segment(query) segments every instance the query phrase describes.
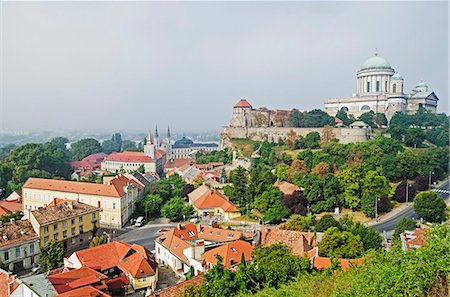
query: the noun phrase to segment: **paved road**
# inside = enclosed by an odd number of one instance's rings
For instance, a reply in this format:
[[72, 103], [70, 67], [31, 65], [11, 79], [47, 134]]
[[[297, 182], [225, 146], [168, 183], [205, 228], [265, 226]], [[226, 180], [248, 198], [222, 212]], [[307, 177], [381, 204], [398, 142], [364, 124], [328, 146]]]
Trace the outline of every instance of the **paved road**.
[[143, 246], [151, 251], [154, 250], [155, 246], [154, 240], [160, 235], [162, 234], [157, 232], [162, 228], [172, 228], [175, 226], [168, 224], [152, 224], [152, 222], [148, 222], [147, 224], [141, 227], [129, 226], [125, 227], [126, 231], [117, 237], [112, 240], [119, 241], [123, 241], [131, 244], [135, 243]]
[[[414, 218], [419, 219], [414, 211], [412, 204], [406, 208], [400, 211], [394, 216], [383, 221], [383, 222], [370, 226], [374, 229], [382, 233], [386, 232], [386, 234], [388, 237], [392, 236], [394, 228], [400, 220], [405, 217]], [[448, 179], [440, 185], [435, 189], [449, 189], [450, 180]], [[444, 200], [448, 201], [450, 196], [449, 194], [445, 193], [438, 193]]]

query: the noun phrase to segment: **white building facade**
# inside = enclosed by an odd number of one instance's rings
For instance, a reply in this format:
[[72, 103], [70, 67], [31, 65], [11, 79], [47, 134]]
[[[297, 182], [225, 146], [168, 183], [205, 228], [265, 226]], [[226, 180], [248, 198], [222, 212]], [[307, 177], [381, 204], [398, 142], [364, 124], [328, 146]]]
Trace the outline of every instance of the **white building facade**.
[[387, 60], [375, 54], [376, 55], [368, 59], [357, 73], [356, 79], [357, 79], [356, 93], [350, 98], [340, 98], [327, 100], [325, 103], [325, 111], [332, 116], [335, 116], [339, 110], [343, 110], [355, 116], [359, 116], [365, 112], [384, 113], [389, 120], [397, 112], [407, 113], [412, 114], [422, 107], [432, 112], [436, 112], [437, 106], [438, 98], [434, 92], [428, 90], [428, 86], [424, 82], [420, 82], [411, 92], [405, 94], [404, 87], [404, 81], [403, 77], [393, 69]]

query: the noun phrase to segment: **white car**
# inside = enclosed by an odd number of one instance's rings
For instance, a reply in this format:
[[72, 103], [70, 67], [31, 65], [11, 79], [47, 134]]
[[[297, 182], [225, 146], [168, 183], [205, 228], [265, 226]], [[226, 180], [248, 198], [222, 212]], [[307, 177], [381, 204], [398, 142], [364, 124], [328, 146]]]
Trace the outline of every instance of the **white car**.
[[145, 221], [143, 216], [141, 216], [137, 218], [134, 225], [137, 227], [142, 227], [140, 226], [144, 225], [144, 223]]
[[190, 221], [192, 223], [198, 223], [200, 221], [198, 217], [193, 217], [195, 218], [191, 218]]

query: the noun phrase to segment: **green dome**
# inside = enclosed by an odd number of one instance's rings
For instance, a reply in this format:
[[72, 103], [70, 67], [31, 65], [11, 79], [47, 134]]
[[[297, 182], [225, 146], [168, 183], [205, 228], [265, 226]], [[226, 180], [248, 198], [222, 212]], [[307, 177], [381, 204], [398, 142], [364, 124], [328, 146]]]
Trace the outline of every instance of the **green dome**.
[[399, 73], [395, 73], [391, 78], [393, 80], [403, 80], [403, 78]]
[[361, 69], [361, 70], [372, 69], [390, 69], [391, 67], [388, 61], [382, 57], [375, 55], [367, 60], [363, 65]]

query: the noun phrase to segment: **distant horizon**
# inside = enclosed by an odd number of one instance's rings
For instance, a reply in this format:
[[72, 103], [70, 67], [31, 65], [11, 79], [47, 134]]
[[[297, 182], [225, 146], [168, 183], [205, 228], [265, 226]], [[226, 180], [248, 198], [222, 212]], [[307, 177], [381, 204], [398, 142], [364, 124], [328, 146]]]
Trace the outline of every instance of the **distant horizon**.
[[[424, 80], [439, 98], [438, 112], [448, 111], [448, 2], [442, 2], [26, 2], [2, 1], [1, 45], [0, 131], [128, 131], [133, 132], [158, 126], [164, 131], [169, 124], [174, 131], [218, 131], [230, 121], [233, 104], [244, 97], [254, 106], [275, 109], [323, 110], [326, 99], [351, 97], [356, 91], [356, 72], [367, 59], [374, 55], [375, 49], [405, 78], [405, 91], [409, 92], [419, 81]], [[433, 22], [416, 22], [424, 15], [433, 15]]]

